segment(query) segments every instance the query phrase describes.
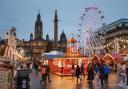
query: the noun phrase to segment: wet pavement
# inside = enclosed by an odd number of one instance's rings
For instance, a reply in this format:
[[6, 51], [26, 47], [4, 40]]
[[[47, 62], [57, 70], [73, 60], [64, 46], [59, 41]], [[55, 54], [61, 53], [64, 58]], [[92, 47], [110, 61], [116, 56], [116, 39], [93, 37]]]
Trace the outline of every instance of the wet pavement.
[[[92, 85], [89, 85], [87, 79], [88, 78], [82, 78], [82, 80], [77, 83], [76, 80], [75, 76], [74, 78], [70, 77], [60, 77], [56, 75], [52, 74], [51, 77], [52, 82], [51, 83], [47, 82], [47, 84], [45, 88], [43, 88], [45, 87], [41, 88], [40, 79], [41, 81], [41, 73], [38, 73], [37, 77], [36, 74], [34, 70], [33, 69], [33, 73], [30, 74], [30, 81], [31, 79], [30, 83], [30, 87], [31, 85], [30, 89], [124, 89], [123, 88], [118, 86], [118, 81], [116, 73], [111, 73], [109, 77], [109, 81], [107, 86], [107, 84], [103, 86], [101, 86], [100, 81], [98, 78], [98, 76], [94, 78], [96, 79], [94, 80]], [[128, 88], [124, 88], [127, 89], [128, 89]]]

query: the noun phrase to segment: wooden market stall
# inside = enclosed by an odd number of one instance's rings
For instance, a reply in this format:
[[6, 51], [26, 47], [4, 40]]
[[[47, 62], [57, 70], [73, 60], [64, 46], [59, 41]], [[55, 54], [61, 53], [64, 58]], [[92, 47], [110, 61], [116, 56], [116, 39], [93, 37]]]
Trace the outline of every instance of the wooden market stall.
[[124, 62], [123, 58], [120, 54], [114, 53], [110, 53], [112, 54], [107, 53], [104, 57], [104, 59], [103, 57], [104, 62], [109, 64], [113, 70], [117, 70], [117, 64], [119, 63], [123, 63]]
[[112, 62], [121, 63], [124, 61], [122, 56], [120, 54], [114, 53], [110, 53], [112, 54], [107, 53], [104, 57], [103, 59], [106, 63], [107, 62], [111, 64]]

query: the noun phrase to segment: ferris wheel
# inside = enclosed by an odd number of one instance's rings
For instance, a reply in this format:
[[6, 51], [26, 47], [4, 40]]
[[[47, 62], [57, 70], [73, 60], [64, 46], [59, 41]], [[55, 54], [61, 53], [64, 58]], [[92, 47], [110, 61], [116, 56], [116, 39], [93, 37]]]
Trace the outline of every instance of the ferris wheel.
[[102, 29], [105, 24], [105, 17], [103, 12], [102, 9], [101, 9], [96, 6], [91, 6], [86, 8], [85, 8], [81, 16], [80, 17], [79, 30], [77, 31], [80, 31], [80, 42], [79, 40], [80, 44], [79, 47], [81, 48], [83, 53], [89, 56], [93, 55], [94, 54], [98, 54], [102, 52], [105, 52], [103, 45], [105, 40], [105, 36], [106, 32], [102, 30]]

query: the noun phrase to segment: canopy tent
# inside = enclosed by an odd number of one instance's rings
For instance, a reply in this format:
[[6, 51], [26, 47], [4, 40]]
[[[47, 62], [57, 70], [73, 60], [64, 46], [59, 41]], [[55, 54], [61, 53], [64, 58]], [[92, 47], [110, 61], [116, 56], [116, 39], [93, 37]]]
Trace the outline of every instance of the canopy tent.
[[63, 57], [64, 53], [61, 52], [56, 50], [55, 50], [51, 51], [52, 52], [42, 54], [42, 56], [46, 59], [48, 59], [59, 58]]

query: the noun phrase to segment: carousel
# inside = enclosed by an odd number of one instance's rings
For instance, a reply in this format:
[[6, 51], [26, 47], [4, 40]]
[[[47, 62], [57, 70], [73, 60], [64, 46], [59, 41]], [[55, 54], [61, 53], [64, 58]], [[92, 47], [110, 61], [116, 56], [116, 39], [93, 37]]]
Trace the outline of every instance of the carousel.
[[67, 51], [66, 52], [63, 56], [64, 57], [58, 58], [54, 58], [53, 60], [49, 60], [49, 64], [51, 67], [52, 68], [51, 71], [58, 75], [63, 76], [68, 76], [69, 74], [69, 77], [72, 73], [71, 72], [73, 63], [74, 65], [75, 69], [77, 65], [81, 65], [83, 63], [86, 70], [88, 63], [88, 59], [90, 59], [86, 56], [80, 53], [80, 52], [77, 45], [77, 40], [76, 39], [72, 37], [73, 38], [69, 39], [67, 43], [68, 43], [67, 47]]
[[7, 43], [5, 47], [4, 57], [3, 60], [7, 60], [13, 62], [20, 61], [24, 60], [24, 58], [22, 54], [23, 54], [23, 50], [19, 52], [17, 48], [16, 47], [16, 40], [15, 31], [11, 30], [10, 31], [6, 33], [6, 38], [5, 38], [7, 41]]

